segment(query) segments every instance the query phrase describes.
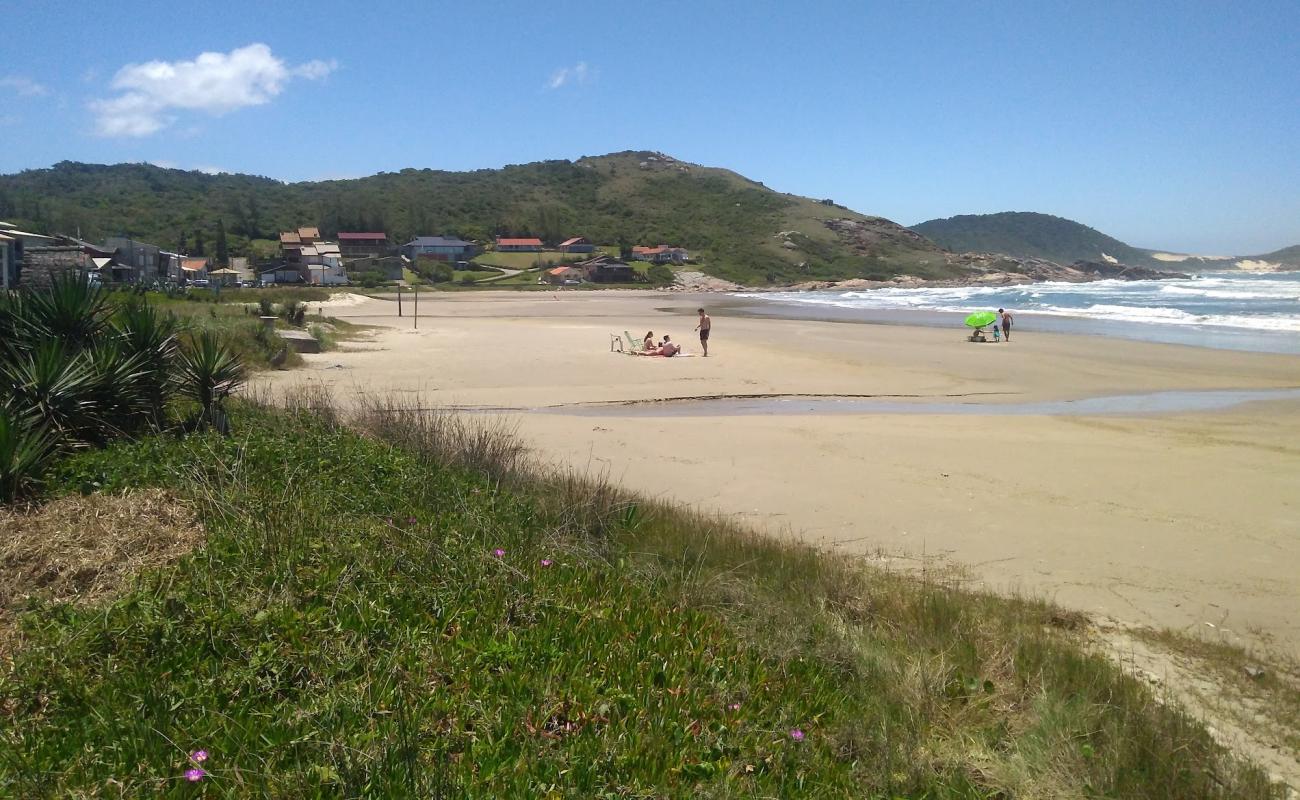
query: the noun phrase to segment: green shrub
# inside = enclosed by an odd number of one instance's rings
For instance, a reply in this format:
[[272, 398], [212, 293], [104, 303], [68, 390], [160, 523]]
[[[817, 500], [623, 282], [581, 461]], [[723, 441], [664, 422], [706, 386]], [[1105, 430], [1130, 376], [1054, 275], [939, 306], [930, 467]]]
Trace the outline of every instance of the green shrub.
[[664, 285], [673, 283], [675, 279], [675, 275], [671, 268], [664, 264], [653, 264], [647, 269], [646, 276], [650, 282]]

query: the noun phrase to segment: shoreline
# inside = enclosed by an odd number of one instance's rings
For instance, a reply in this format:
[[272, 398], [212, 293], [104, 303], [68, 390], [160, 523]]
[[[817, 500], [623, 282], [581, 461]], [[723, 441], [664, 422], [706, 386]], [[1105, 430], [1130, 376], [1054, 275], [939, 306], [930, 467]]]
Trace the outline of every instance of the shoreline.
[[[881, 555], [901, 568], [962, 568], [979, 584], [1004, 593], [1025, 592], [1089, 614], [1131, 624], [1206, 632], [1234, 644], [1300, 656], [1300, 588], [1291, 575], [1300, 559], [1300, 523], [1288, 499], [1300, 495], [1300, 399], [1278, 399], [1226, 408], [1175, 413], [1043, 415], [875, 413], [865, 408], [842, 414], [667, 415], [483, 413], [484, 419], [513, 427], [527, 445], [561, 468], [600, 475], [648, 494], [726, 516], [773, 536], [797, 538], [852, 557]], [[514, 408], [570, 403], [611, 403], [709, 395], [836, 394], [911, 395], [907, 403], [928, 404], [952, 394], [995, 393], [980, 402], [1047, 403], [1122, 394], [1295, 388], [1299, 357], [1024, 330], [1011, 345], [973, 347], [957, 330], [906, 324], [862, 324], [735, 312], [736, 306], [760, 301], [646, 291], [610, 293], [447, 293], [422, 304], [420, 325], [395, 317], [394, 303], [375, 300], [336, 309], [347, 320], [380, 326], [354, 349], [307, 356], [307, 369], [264, 375], [259, 382], [283, 390], [308, 385], [329, 387], [343, 405], [362, 392], [417, 398], [421, 405]], [[711, 358], [650, 359], [608, 352], [612, 333], [666, 332], [699, 353], [690, 333], [699, 301], [716, 310]]]

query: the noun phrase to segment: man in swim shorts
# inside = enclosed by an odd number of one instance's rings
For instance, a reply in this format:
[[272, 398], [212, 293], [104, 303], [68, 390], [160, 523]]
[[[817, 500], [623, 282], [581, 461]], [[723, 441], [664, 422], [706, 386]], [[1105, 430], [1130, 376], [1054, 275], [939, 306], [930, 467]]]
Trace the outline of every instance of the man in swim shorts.
[[699, 332], [699, 336], [703, 351], [703, 357], [708, 357], [708, 344], [711, 328], [711, 319], [705, 312], [703, 308], [698, 308], [699, 320], [699, 324], [695, 327]]

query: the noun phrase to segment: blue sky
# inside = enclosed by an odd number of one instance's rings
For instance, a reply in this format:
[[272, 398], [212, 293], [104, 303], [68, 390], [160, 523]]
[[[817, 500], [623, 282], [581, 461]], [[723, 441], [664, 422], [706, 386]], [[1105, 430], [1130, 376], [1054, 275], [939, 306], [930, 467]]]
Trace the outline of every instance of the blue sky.
[[21, 0], [4, 3], [7, 31], [0, 57], [0, 173], [50, 165], [63, 159], [93, 162], [150, 161], [171, 166], [257, 173], [288, 180], [359, 176], [411, 166], [460, 170], [633, 149], [660, 150], [687, 161], [728, 167], [780, 190], [832, 200], [907, 224], [952, 214], [1032, 209], [1077, 219], [1136, 245], [1212, 254], [1252, 254], [1300, 242], [1300, 2], [765, 2], [391, 2], [295, 4], [231, 0], [193, 5], [125, 0], [101, 4]]

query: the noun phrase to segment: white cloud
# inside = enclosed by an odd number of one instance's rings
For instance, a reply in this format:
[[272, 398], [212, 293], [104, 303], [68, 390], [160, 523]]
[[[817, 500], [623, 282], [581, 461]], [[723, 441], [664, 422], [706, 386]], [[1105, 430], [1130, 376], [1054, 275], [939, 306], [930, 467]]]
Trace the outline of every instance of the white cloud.
[[337, 62], [314, 60], [292, 67], [276, 56], [266, 44], [256, 43], [226, 53], [206, 52], [191, 61], [164, 62], [160, 61], [126, 65], [117, 72], [112, 81], [112, 88], [121, 92], [116, 96], [94, 101], [89, 106], [95, 114], [98, 134], [105, 136], [145, 136], [156, 132], [176, 122], [174, 111], [196, 111], [219, 116], [250, 106], [263, 105], [282, 93], [287, 83], [296, 78], [315, 80], [323, 78], [337, 68]]
[[27, 77], [18, 75], [10, 75], [0, 78], [0, 87], [9, 89], [21, 96], [30, 97], [47, 95], [49, 91], [47, 87]]
[[553, 72], [546, 84], [546, 88], [550, 90], [556, 90], [568, 84], [585, 85], [594, 75], [594, 71], [590, 69], [586, 62], [580, 62], [570, 67], [562, 67]]

